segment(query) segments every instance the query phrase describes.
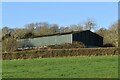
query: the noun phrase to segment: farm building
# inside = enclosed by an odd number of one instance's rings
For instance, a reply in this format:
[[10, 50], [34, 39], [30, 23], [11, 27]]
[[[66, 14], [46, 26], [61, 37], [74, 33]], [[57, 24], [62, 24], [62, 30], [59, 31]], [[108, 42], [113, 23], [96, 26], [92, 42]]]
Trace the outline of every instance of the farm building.
[[17, 47], [37, 47], [50, 45], [61, 44], [68, 43], [72, 43], [73, 41], [77, 41], [82, 42], [88, 47], [99, 47], [103, 45], [103, 37], [99, 36], [98, 34], [94, 33], [89, 30], [84, 30], [86, 31], [76, 31], [63, 33], [59, 33], [48, 35], [40, 36], [32, 38], [26, 39], [22, 39], [18, 40], [19, 46]]

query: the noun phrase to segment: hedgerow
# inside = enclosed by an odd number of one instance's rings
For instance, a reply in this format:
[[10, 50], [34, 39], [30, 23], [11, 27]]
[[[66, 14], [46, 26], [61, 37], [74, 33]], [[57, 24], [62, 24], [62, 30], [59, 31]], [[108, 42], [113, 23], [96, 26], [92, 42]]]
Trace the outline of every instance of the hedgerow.
[[3, 60], [20, 59], [24, 59], [35, 58], [43, 58], [52, 57], [56, 57], [71, 56], [96, 56], [111, 55], [118, 55], [118, 49], [116, 48], [74, 48], [72, 49], [47, 49], [35, 50], [21, 51], [14, 52], [8, 53], [10, 52], [4, 53], [2, 55]]

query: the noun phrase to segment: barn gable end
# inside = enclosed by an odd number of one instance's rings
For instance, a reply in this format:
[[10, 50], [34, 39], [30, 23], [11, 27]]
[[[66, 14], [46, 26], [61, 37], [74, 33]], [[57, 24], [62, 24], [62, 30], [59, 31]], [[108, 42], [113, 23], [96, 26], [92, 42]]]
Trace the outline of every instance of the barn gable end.
[[85, 30], [87, 31], [84, 31], [76, 33], [73, 34], [73, 41], [78, 41], [82, 42], [88, 47], [99, 47], [103, 46], [103, 37], [99, 36], [98, 34], [94, 33], [89, 30]]

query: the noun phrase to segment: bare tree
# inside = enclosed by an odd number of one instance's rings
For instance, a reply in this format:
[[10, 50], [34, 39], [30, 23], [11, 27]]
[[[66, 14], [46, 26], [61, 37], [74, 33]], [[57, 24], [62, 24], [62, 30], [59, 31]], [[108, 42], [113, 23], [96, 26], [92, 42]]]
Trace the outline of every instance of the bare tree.
[[70, 30], [73, 31], [79, 31], [83, 30], [83, 27], [79, 24], [74, 24], [70, 25]]
[[97, 31], [95, 32], [100, 35], [105, 39], [103, 40], [104, 44], [108, 44], [108, 43], [113, 45], [117, 47], [118, 47], [118, 23], [115, 23], [111, 25], [112, 26], [108, 28], [110, 29], [101, 28]]
[[111, 26], [109, 29], [109, 34], [108, 34], [111, 41], [117, 48], [118, 46], [118, 23], [115, 23], [112, 25]]
[[95, 21], [89, 18], [90, 19], [86, 19], [88, 20], [84, 23], [84, 29], [87, 30], [92, 30], [93, 29], [94, 30], [96, 26], [96, 25]]
[[59, 26], [56, 24], [52, 24], [51, 23], [50, 28], [51, 33], [55, 33], [59, 32]]

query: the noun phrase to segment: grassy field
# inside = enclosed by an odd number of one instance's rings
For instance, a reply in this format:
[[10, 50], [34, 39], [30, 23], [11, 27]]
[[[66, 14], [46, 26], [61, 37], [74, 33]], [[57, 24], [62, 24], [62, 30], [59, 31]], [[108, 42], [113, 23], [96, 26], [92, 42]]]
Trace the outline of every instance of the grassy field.
[[116, 56], [96, 56], [92, 57], [72, 57], [54, 58], [46, 58], [36, 59], [18, 60], [7, 60], [3, 61], [3, 78], [11, 78], [9, 77], [18, 78], [117, 78], [118, 76], [118, 57]]

